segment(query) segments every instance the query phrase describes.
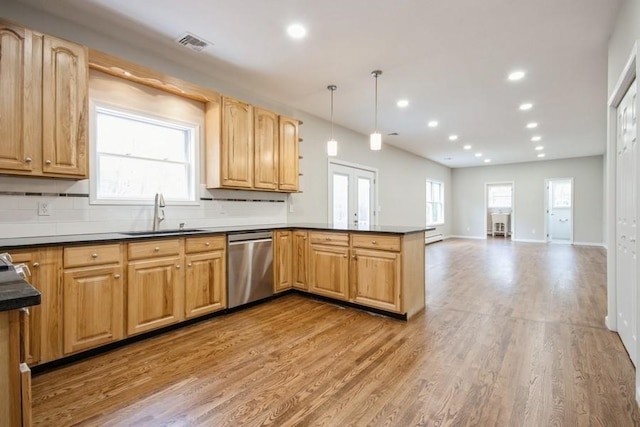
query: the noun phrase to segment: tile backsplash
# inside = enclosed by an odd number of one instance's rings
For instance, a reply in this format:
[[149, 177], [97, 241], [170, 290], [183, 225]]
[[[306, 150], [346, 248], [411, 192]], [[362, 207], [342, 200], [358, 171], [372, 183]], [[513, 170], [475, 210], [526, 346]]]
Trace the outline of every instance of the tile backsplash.
[[[89, 200], [89, 180], [76, 181], [0, 176], [0, 238], [8, 238], [53, 235], [149, 230], [152, 226], [154, 206], [152, 202], [146, 205], [90, 205]], [[226, 190], [209, 190], [201, 188], [201, 200], [198, 206], [168, 205], [164, 208], [165, 218], [160, 227], [166, 229], [178, 228], [180, 223], [184, 223], [186, 228], [285, 223], [287, 219], [287, 194]], [[41, 202], [47, 202], [50, 215], [46, 216], [39, 215], [38, 208]]]

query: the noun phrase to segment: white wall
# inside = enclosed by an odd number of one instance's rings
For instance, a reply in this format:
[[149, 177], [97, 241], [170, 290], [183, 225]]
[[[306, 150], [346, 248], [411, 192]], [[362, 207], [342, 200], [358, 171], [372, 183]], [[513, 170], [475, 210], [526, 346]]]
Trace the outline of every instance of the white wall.
[[454, 227], [452, 231], [453, 235], [484, 238], [485, 234], [485, 203], [484, 199], [485, 183], [513, 181], [515, 188], [514, 199], [515, 238], [519, 240], [532, 241], [544, 241], [544, 189], [545, 179], [574, 177], [574, 241], [578, 243], [603, 244], [603, 184], [602, 180], [603, 168], [603, 156], [589, 157], [469, 168], [454, 169], [452, 179], [453, 183]]
[[[270, 203], [202, 201], [202, 207], [182, 207], [178, 217], [189, 226], [211, 226], [229, 224], [275, 223], [287, 221], [287, 205], [278, 201], [282, 198], [292, 204], [293, 212], [288, 215], [288, 222], [327, 222], [327, 159], [325, 145], [331, 129], [328, 122], [248, 92], [189, 67], [197, 57], [192, 54], [176, 56], [173, 62], [149, 49], [139, 49], [130, 44], [112, 39], [87, 28], [9, 0], [0, 0], [0, 16], [37, 30], [83, 44], [165, 73], [208, 87], [227, 95], [303, 120], [299, 133], [302, 138], [300, 170], [303, 174], [300, 181], [302, 193], [287, 196], [262, 194], [262, 198], [277, 199]], [[428, 177], [445, 182], [445, 226], [438, 229], [448, 236], [452, 217], [451, 184], [451, 169], [384, 144], [382, 152], [371, 152], [368, 148], [368, 137], [337, 126], [334, 132], [339, 142], [339, 159], [377, 168], [380, 210], [378, 223], [382, 225], [424, 225], [426, 206], [425, 182]], [[118, 215], [114, 217], [107, 213], [109, 208], [88, 205], [83, 198], [72, 203], [59, 197], [52, 197], [53, 216], [39, 218], [35, 209], [37, 196], [2, 196], [0, 207], [0, 236], [22, 236], [44, 234], [64, 234], [71, 230], [78, 232], [138, 229], [147, 227], [151, 217], [148, 206], [117, 208]], [[73, 183], [48, 180], [34, 180], [27, 178], [0, 178], [0, 191], [30, 192], [35, 186], [43, 193], [65, 193], [64, 189]], [[235, 192], [234, 198], [256, 198], [254, 192]], [[214, 192], [202, 190], [205, 198], [216, 197]], [[76, 184], [86, 193], [87, 181]], [[16, 214], [16, 208], [23, 210]]]
[[610, 95], [621, 73], [623, 68], [631, 53], [634, 43], [640, 39], [640, 0], [624, 0], [620, 8], [615, 27], [609, 41], [608, 58], [608, 94]]

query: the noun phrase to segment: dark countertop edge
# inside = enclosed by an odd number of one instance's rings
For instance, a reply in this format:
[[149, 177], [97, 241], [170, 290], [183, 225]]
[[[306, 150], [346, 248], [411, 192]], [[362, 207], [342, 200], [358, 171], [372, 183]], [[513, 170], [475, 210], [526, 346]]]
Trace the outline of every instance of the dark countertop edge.
[[5, 278], [0, 278], [0, 312], [14, 310], [41, 304], [41, 293], [26, 281], [22, 279], [16, 274], [11, 276], [9, 279]]
[[52, 246], [94, 244], [101, 243], [137, 241], [141, 240], [207, 236], [212, 235], [260, 231], [312, 230], [321, 231], [404, 235], [435, 230], [435, 227], [416, 227], [380, 226], [375, 229], [370, 230], [334, 227], [329, 225], [305, 223], [301, 224], [267, 224], [251, 226], [235, 226], [200, 228], [201, 231], [176, 234], [129, 235], [124, 232], [93, 233], [69, 235], [56, 235], [37, 237], [0, 238], [0, 251]]

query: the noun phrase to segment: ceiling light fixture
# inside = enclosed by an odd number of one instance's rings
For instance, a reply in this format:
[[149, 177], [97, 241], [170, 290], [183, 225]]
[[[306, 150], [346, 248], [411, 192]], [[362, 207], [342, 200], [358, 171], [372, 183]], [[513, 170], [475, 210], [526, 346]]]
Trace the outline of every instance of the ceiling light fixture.
[[544, 146], [536, 146], [535, 149], [536, 151], [540, 151], [544, 149]]
[[334, 104], [333, 100], [334, 96], [334, 92], [338, 87], [335, 85], [330, 85], [326, 88], [331, 91], [331, 105], [330, 109], [331, 113], [330, 112], [331, 122], [331, 137], [327, 143], [327, 152], [328, 156], [333, 156], [331, 157], [337, 156], [338, 147], [338, 143], [334, 138], [334, 124], [333, 120]]
[[448, 139], [451, 141], [456, 141], [458, 139], [458, 135], [452, 134], [454, 135], [450, 135]]
[[536, 135], [531, 138], [531, 141], [536, 142], [541, 140], [543, 138], [540, 136]]
[[409, 101], [405, 99], [402, 99], [397, 101], [397, 106], [401, 108], [404, 108], [408, 106], [409, 105]]
[[305, 37], [307, 33], [307, 31], [305, 27], [300, 24], [296, 23], [292, 24], [287, 27], [287, 32], [290, 37], [294, 39], [301, 39]]
[[370, 73], [375, 78], [375, 111], [374, 132], [370, 136], [370, 149], [374, 151], [381, 150], [382, 142], [381, 135], [378, 131], [377, 127], [378, 111], [378, 78], [383, 72], [379, 70], [375, 70]]
[[524, 78], [525, 76], [525, 72], [520, 70], [519, 70], [511, 72], [508, 76], [508, 80], [511, 81], [518, 81]]
[[483, 154], [481, 152], [477, 152], [476, 154], [475, 152], [475, 157], [482, 157]]
[[526, 125], [526, 128], [531, 129], [537, 128], [538, 127], [538, 123], [534, 122], [531, 122]]
[[432, 120], [428, 122], [428, 127], [433, 128], [437, 127], [439, 123], [435, 120]]
[[473, 147], [470, 145], [466, 145], [462, 148], [465, 150], [469, 150]]
[[519, 106], [520, 111], [521, 110], [524, 111], [531, 110], [533, 106], [533, 104], [531, 103], [524, 103]]
[[489, 158], [485, 159], [484, 158], [484, 163], [490, 163], [491, 161], [491, 159], [487, 159]]
[[545, 153], [541, 153], [537, 155], [538, 158], [542, 158], [545, 157]]

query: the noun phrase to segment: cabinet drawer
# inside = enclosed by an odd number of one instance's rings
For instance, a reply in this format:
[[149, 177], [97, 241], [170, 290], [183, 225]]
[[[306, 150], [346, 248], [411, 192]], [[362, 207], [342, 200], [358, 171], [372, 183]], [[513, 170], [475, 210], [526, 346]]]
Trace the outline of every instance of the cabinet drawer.
[[313, 244], [320, 244], [342, 246], [349, 246], [349, 239], [348, 234], [344, 233], [317, 232], [316, 232], [310, 232], [310, 242]]
[[111, 244], [109, 245], [81, 246], [82, 247], [65, 247], [63, 253], [63, 260], [64, 268], [70, 268], [95, 265], [100, 265], [114, 263], [120, 263], [121, 259], [121, 253], [120, 244]]
[[171, 240], [152, 240], [143, 242], [129, 243], [128, 246], [128, 258], [129, 260], [176, 255], [180, 254], [180, 239], [173, 239]]
[[354, 247], [372, 249], [376, 249], [392, 251], [400, 251], [401, 247], [401, 239], [399, 236], [387, 235], [357, 234], [352, 234], [352, 246]]
[[226, 236], [209, 236], [207, 237], [194, 237], [186, 239], [186, 244], [185, 249], [186, 253], [206, 252], [207, 251], [224, 249], [226, 242]]

